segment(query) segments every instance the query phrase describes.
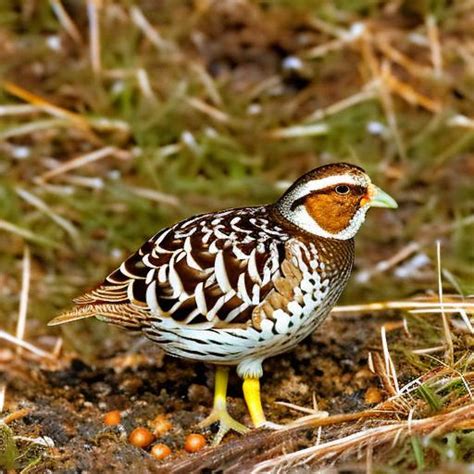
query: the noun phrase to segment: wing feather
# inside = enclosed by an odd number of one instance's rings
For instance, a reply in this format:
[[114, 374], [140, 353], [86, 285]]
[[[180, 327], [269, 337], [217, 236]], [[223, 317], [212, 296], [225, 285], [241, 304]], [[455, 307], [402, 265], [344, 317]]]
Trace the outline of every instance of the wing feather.
[[261, 215], [265, 207], [233, 211], [239, 219], [235, 219], [226, 212], [192, 218], [192, 225], [184, 221], [162, 231], [149, 240], [114, 271], [98, 286], [75, 300], [77, 307], [53, 320], [50, 324], [54, 325], [94, 316], [130, 328], [149, 325], [148, 320], [173, 318], [176, 323], [190, 325], [211, 322], [216, 328], [231, 325], [253, 324], [252, 312], [273, 291], [279, 290], [287, 296], [290, 290], [282, 282], [276, 290], [274, 283], [282, 274], [282, 264], [285, 259], [285, 245], [289, 237], [284, 232], [261, 232], [269, 224]]

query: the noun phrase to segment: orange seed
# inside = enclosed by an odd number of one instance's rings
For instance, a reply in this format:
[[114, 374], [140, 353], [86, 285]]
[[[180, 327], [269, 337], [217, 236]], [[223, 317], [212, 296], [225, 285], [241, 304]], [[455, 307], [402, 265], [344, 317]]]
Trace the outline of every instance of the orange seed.
[[104, 415], [103, 421], [104, 423], [105, 424], [110, 426], [117, 425], [121, 422], [121, 414], [119, 410], [113, 410], [108, 412]]
[[164, 459], [165, 458], [171, 454], [171, 450], [167, 445], [162, 443], [159, 443], [154, 445], [151, 449], [151, 454], [155, 459], [160, 460]]
[[131, 432], [129, 436], [129, 442], [134, 446], [141, 448], [145, 448], [151, 444], [155, 439], [153, 434], [147, 429], [142, 427], [138, 427]]
[[206, 441], [203, 435], [199, 434], [194, 434], [194, 433], [188, 435], [185, 440], [184, 449], [188, 452], [192, 453], [197, 452], [204, 448], [206, 444]]

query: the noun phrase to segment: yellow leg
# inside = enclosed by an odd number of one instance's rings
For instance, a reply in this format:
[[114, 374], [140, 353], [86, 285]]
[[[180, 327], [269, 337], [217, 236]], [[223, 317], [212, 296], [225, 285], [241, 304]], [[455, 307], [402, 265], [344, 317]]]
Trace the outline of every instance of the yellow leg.
[[209, 416], [198, 425], [201, 428], [206, 427], [216, 422], [219, 422], [219, 429], [213, 441], [214, 446], [215, 445], [219, 444], [227, 432], [232, 429], [240, 433], [244, 433], [248, 431], [248, 428], [231, 417], [227, 411], [226, 404], [226, 396], [228, 380], [228, 375], [229, 369], [226, 367], [217, 367], [215, 378], [215, 386], [213, 410]]
[[259, 378], [244, 378], [243, 387], [244, 397], [253, 423], [255, 427], [258, 427], [265, 423], [266, 421], [261, 402], [260, 391], [260, 383]]

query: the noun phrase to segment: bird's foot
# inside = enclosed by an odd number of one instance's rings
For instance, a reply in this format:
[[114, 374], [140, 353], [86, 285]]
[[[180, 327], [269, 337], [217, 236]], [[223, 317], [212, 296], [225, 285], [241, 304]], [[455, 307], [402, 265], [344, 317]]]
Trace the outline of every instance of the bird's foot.
[[214, 408], [211, 413], [211, 414], [198, 424], [198, 428], [204, 428], [209, 426], [216, 422], [220, 423], [218, 431], [213, 440], [212, 444], [215, 446], [219, 444], [222, 440], [225, 435], [231, 430], [233, 430], [239, 433], [243, 434], [248, 432], [249, 428], [239, 422], [230, 416], [226, 408]]

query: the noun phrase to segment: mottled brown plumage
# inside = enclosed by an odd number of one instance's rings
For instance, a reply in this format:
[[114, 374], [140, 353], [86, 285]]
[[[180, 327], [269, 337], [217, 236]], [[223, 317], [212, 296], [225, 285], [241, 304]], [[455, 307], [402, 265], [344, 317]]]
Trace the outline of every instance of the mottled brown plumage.
[[310, 333], [323, 321], [340, 295], [349, 277], [353, 261], [353, 237], [362, 223], [369, 205], [394, 206], [394, 201], [371, 184], [370, 180], [361, 168], [345, 164], [335, 164], [315, 169], [296, 181], [274, 205], [233, 209], [192, 217], [161, 231], [149, 240], [96, 288], [75, 300], [77, 307], [53, 320], [54, 324], [95, 316], [104, 321], [142, 332], [171, 355], [226, 365], [237, 365], [238, 373], [245, 378], [260, 377], [262, 373], [262, 361], [268, 357], [289, 350]]

